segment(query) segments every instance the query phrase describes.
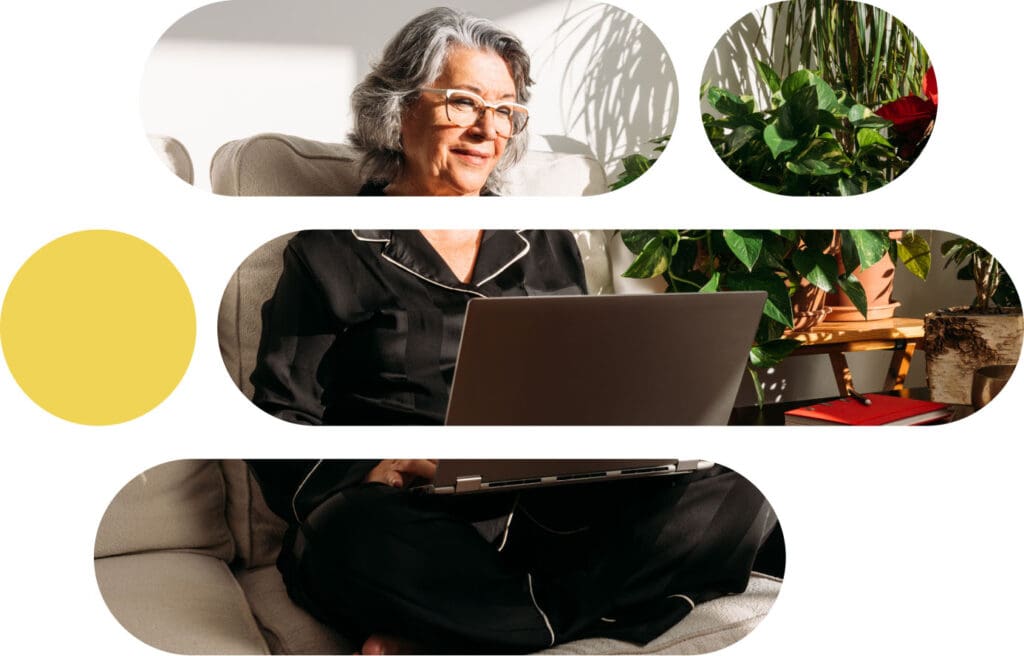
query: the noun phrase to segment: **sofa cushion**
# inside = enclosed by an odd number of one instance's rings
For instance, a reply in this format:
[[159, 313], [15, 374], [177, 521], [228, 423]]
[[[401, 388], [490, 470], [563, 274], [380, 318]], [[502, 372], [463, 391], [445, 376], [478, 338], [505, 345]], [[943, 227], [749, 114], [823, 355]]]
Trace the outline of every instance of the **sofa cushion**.
[[[594, 638], [562, 644], [540, 653], [549, 654], [622, 654], [645, 653], [678, 654], [702, 654], [721, 649], [741, 639], [754, 629], [769, 611], [781, 587], [781, 579], [754, 573], [745, 593], [720, 598], [697, 606], [691, 613], [674, 627], [648, 644], [641, 646], [617, 640]], [[239, 580], [273, 653], [290, 654], [335, 654], [352, 653], [359, 646], [337, 632], [322, 624], [292, 602], [288, 596], [281, 575], [274, 566], [238, 573]]]
[[286, 523], [268, 508], [258, 484], [245, 462], [238, 460], [223, 460], [222, 467], [228, 492], [227, 519], [236, 543], [236, 567], [252, 568], [275, 564], [283, 539]]
[[221, 301], [218, 317], [218, 337], [222, 358], [232, 378], [247, 398], [252, 398], [254, 390], [248, 378], [255, 366], [257, 353], [262, 330], [262, 307], [272, 296], [283, 267], [283, 251], [294, 233], [288, 233], [262, 245], [241, 263], [229, 282]]
[[[237, 196], [349, 196], [357, 194], [361, 186], [358, 168], [358, 153], [350, 145], [321, 142], [284, 134], [266, 133], [226, 143], [217, 150], [212, 159], [210, 171], [211, 189], [217, 194]], [[586, 155], [532, 151], [509, 174], [505, 194], [532, 196], [574, 196], [600, 194], [608, 190], [604, 170], [595, 158]]]
[[96, 576], [100, 591], [110, 611], [126, 630], [144, 643], [167, 652], [197, 654], [271, 654], [250, 611], [245, 596], [226, 564], [217, 558], [199, 554], [179, 552], [155, 552], [102, 558], [95, 560]]
[[173, 138], [160, 135], [149, 135], [148, 138], [151, 146], [168, 169], [188, 184], [194, 184], [194, 172], [191, 158], [182, 143]]
[[161, 550], [187, 550], [210, 555], [228, 562], [234, 558], [234, 542], [225, 518], [225, 485], [219, 460], [179, 460], [159, 465], [140, 474], [125, 485], [108, 506], [98, 528], [95, 545], [95, 557]]
[[746, 591], [742, 594], [726, 596], [698, 605], [690, 614], [668, 631], [646, 645], [638, 646], [631, 643], [601, 638], [582, 640], [557, 646], [540, 653], [551, 654], [628, 654], [637, 653], [682, 654], [703, 654], [724, 648], [740, 640], [752, 631], [769, 612], [781, 587], [781, 579], [755, 573], [751, 578]]
[[272, 652], [276, 654], [354, 654], [360, 645], [329, 627], [321, 623], [291, 601], [288, 595], [280, 572], [273, 566], [266, 566], [237, 573], [238, 580], [245, 593], [254, 615]]

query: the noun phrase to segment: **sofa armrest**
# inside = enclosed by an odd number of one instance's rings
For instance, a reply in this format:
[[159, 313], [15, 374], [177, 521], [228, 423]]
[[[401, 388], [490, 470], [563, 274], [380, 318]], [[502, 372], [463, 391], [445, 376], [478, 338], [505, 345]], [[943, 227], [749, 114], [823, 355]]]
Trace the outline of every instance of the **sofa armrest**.
[[181, 552], [152, 552], [99, 558], [95, 562], [97, 583], [109, 610], [127, 631], [146, 644], [171, 653], [196, 654], [271, 654], [260, 632], [245, 596], [227, 565], [220, 559], [200, 554]]

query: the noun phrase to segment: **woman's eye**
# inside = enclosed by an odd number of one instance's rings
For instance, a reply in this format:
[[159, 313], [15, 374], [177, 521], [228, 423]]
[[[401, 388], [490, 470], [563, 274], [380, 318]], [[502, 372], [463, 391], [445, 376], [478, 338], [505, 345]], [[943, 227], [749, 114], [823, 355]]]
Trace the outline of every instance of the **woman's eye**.
[[499, 114], [506, 117], [512, 117], [514, 110], [509, 106], [500, 106], [494, 109]]
[[450, 102], [460, 109], [472, 109], [476, 107], [476, 102], [472, 99], [464, 97], [451, 97]]

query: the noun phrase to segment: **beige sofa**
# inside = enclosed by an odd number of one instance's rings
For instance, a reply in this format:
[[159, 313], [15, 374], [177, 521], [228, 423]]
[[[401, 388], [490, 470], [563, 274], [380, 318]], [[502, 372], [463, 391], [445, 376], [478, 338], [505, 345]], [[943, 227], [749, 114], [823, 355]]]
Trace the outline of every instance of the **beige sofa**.
[[[166, 462], [131, 479], [109, 506], [98, 529], [95, 547], [95, 569], [100, 592], [114, 616], [131, 633], [149, 645], [174, 653], [207, 654], [352, 654], [359, 646], [313, 618], [289, 600], [275, 563], [285, 524], [270, 512], [243, 462], [232, 460]], [[544, 653], [595, 654], [634, 653], [698, 654], [720, 649], [745, 636], [768, 613], [782, 583], [776, 578], [754, 575], [746, 592], [699, 605], [686, 619], [645, 647], [603, 639], [591, 639], [557, 646]]]

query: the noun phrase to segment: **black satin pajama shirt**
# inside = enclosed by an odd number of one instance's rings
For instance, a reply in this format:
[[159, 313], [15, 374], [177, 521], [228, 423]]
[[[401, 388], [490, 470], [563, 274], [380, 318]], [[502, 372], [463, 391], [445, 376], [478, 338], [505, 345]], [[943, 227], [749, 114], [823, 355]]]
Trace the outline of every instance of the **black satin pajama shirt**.
[[585, 274], [576, 242], [569, 231], [485, 231], [470, 283], [462, 283], [419, 231], [301, 231], [289, 242], [284, 253], [284, 269], [272, 299], [263, 307], [263, 331], [256, 367], [251, 379], [255, 387], [254, 403], [267, 412], [287, 421], [308, 424], [438, 424], [444, 421], [467, 302], [474, 297], [524, 296], [586, 293]]

